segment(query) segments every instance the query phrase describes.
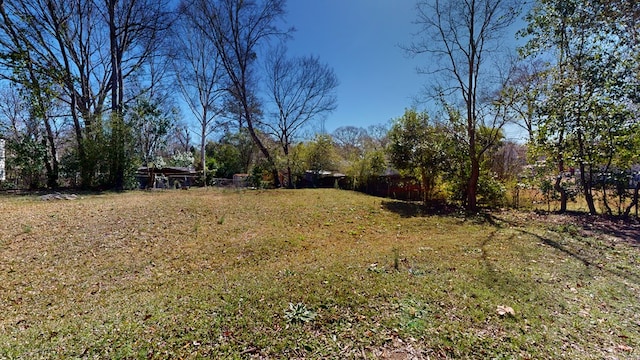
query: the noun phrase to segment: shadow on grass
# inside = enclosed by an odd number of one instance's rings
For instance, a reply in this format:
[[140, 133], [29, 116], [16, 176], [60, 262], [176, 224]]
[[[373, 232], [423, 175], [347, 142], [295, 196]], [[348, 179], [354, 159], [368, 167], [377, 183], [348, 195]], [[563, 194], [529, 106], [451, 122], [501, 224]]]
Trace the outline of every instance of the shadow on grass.
[[529, 235], [537, 239], [542, 243], [555, 249], [580, 262], [586, 267], [594, 267], [604, 272], [630, 281], [636, 284], [640, 284], [640, 275], [636, 273], [627, 272], [605, 268], [601, 263], [606, 261], [604, 254], [603, 253], [601, 258], [597, 258], [591, 259], [576, 252], [551, 239], [523, 229], [519, 230], [524, 234]]
[[[507, 226], [517, 229], [521, 233], [528, 235], [536, 239], [542, 243], [580, 262], [586, 267], [591, 267], [596, 268], [604, 272], [618, 277], [623, 278], [636, 284], [640, 284], [640, 272], [632, 272], [607, 268], [602, 264], [607, 262], [606, 254], [601, 252], [597, 253], [592, 252], [597, 250], [579, 240], [582, 235], [587, 237], [599, 234], [604, 234], [612, 236], [625, 242], [633, 247], [637, 247], [640, 243], [640, 226], [633, 222], [618, 222], [617, 224], [604, 217], [594, 217], [582, 214], [565, 214], [568, 218], [566, 224], [575, 225], [581, 230], [577, 233], [571, 236], [578, 246], [575, 250], [548, 237], [543, 236], [523, 228], [521, 224], [514, 223], [504, 218], [498, 217], [486, 212], [485, 216], [486, 222], [498, 229]], [[599, 251], [608, 251], [608, 247]]]
[[[483, 283], [486, 288], [498, 293], [501, 296], [511, 296], [515, 297], [519, 296], [523, 297], [532, 292], [540, 286], [530, 278], [514, 275], [512, 271], [506, 270], [501, 270], [497, 263], [500, 262], [494, 258], [499, 255], [487, 249], [497, 235], [500, 229], [496, 228], [485, 237], [481, 244], [481, 258], [486, 275], [481, 277]], [[515, 240], [516, 234], [511, 234], [505, 242], [509, 243]]]
[[436, 215], [448, 215], [459, 214], [461, 210], [459, 207], [454, 206], [441, 202], [430, 202], [424, 205], [422, 202], [394, 200], [382, 200], [382, 207], [391, 212], [398, 214], [404, 218], [420, 217]]

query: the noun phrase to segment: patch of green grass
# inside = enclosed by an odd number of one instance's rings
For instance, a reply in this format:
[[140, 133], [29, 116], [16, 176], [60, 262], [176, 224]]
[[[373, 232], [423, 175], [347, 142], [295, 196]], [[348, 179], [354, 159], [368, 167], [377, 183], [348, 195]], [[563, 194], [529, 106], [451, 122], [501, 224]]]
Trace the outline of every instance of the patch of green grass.
[[[0, 205], [0, 358], [342, 358], [383, 357], [391, 351], [426, 358], [634, 358], [640, 350], [640, 269], [640, 249], [611, 235], [586, 236], [577, 225], [518, 213], [501, 213], [487, 221], [485, 217], [425, 216], [408, 204], [335, 190], [218, 191], [211, 189], [193, 189], [189, 191], [145, 192], [91, 196], [72, 202], [53, 203], [24, 199], [3, 201]], [[513, 308], [514, 316], [502, 316], [497, 310], [500, 306]], [[30, 224], [28, 233], [21, 226]]]

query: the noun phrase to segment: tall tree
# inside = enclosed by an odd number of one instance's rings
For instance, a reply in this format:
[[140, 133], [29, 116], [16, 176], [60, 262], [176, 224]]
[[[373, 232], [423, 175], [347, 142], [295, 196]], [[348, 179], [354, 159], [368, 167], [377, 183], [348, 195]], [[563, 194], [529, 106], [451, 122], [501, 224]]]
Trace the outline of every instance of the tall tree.
[[195, 22], [196, 18], [191, 17], [187, 7], [182, 7], [178, 20], [174, 29], [174, 42], [175, 46], [174, 69], [181, 94], [186, 104], [198, 123], [198, 132], [200, 139], [200, 162], [203, 167], [203, 183], [207, 184], [206, 150], [207, 138], [219, 125], [219, 119], [223, 109], [221, 102], [225, 89], [222, 65], [216, 48], [199, 26]]
[[168, 0], [130, 0], [126, 2], [115, 0], [104, 0], [107, 11], [103, 16], [108, 26], [110, 59], [110, 63], [111, 121], [111, 176], [113, 186], [117, 189], [123, 189], [127, 156], [125, 150], [128, 129], [125, 125], [124, 120], [125, 90], [124, 80], [132, 74], [150, 58], [156, 54], [170, 24]]
[[[638, 81], [638, 58], [634, 54], [635, 40], [629, 34], [637, 32], [638, 24], [631, 25], [631, 31], [619, 31], [626, 26], [630, 15], [620, 13], [621, 9], [635, 6], [634, 2], [620, 1], [611, 3], [598, 0], [577, 1], [539, 0], [527, 16], [528, 27], [521, 33], [529, 38], [521, 53], [528, 57], [551, 56], [548, 80], [540, 110], [541, 119], [538, 134], [538, 143], [556, 162], [560, 176], [567, 165], [577, 167], [579, 183], [590, 213], [597, 213], [593, 191], [599, 176], [600, 172], [608, 172], [621, 149], [635, 142], [629, 141], [629, 135], [636, 131], [636, 122], [629, 105], [636, 101]], [[561, 211], [566, 210], [564, 190], [556, 179], [556, 188], [563, 197]]]
[[[125, 91], [125, 83], [145, 70], [150, 57], [154, 55], [162, 39], [162, 34], [169, 21], [168, 0], [132, 0], [125, 2], [110, 0], [17, 0], [9, 2], [0, 1], [2, 39], [19, 39], [22, 46], [15, 46], [10, 52], [11, 56], [23, 59], [44, 82], [54, 86], [54, 92], [47, 93], [47, 97], [57, 98], [67, 104], [67, 116], [72, 119], [76, 141], [76, 152], [79, 159], [82, 186], [92, 186], [97, 169], [106, 159], [111, 159], [111, 170], [112, 186], [122, 187], [123, 167], [119, 165], [124, 161], [123, 140], [122, 112], [127, 101], [124, 97], [135, 98], [138, 94]], [[114, 157], [101, 152], [105, 135], [111, 136]], [[112, 113], [110, 128], [105, 130], [101, 118]], [[6, 65], [15, 70], [25, 62], [7, 61]], [[29, 75], [27, 79], [32, 87], [37, 83]], [[107, 98], [111, 99], [111, 113], [107, 104]]]
[[300, 130], [312, 120], [322, 120], [325, 115], [337, 108], [337, 100], [334, 89], [338, 86], [338, 80], [333, 70], [327, 65], [321, 63], [317, 57], [312, 56], [293, 58], [287, 58], [285, 47], [278, 47], [268, 55], [266, 63], [268, 97], [274, 110], [263, 124], [270, 134], [277, 138], [284, 155], [286, 162], [288, 186], [292, 188], [293, 184], [291, 165], [289, 154], [291, 144], [299, 134]]
[[196, 0], [182, 2], [182, 6], [197, 26], [213, 43], [219, 56], [228, 82], [227, 91], [232, 103], [237, 104], [240, 120], [245, 124], [248, 131], [256, 145], [264, 156], [272, 171], [275, 185], [279, 186], [279, 178], [274, 157], [261, 139], [256, 128], [258, 122], [256, 109], [260, 109], [256, 72], [258, 54], [268, 42], [287, 35], [289, 31], [281, 29], [280, 25], [285, 13], [285, 0], [256, 0], [252, 1], [240, 0]]
[[396, 168], [420, 179], [422, 187], [423, 200], [425, 204], [432, 199], [433, 191], [439, 178], [450, 165], [452, 143], [448, 132], [443, 126], [435, 124], [430, 120], [428, 114], [424, 112], [420, 113], [413, 109], [405, 110], [404, 115], [395, 121], [389, 133], [389, 143], [388, 152], [391, 162]]
[[9, 73], [0, 73], [0, 78], [4, 78], [17, 85], [29, 107], [30, 115], [33, 121], [42, 122], [45, 132], [44, 136], [47, 150], [44, 161], [48, 179], [47, 183], [49, 187], [54, 188], [58, 187], [59, 166], [54, 127], [51, 110], [54, 103], [54, 92], [60, 78], [60, 71], [56, 68], [44, 68], [37, 65], [39, 56], [34, 50], [32, 42], [28, 36], [30, 32], [26, 31], [24, 26], [17, 22], [15, 8], [10, 6], [8, 10], [3, 1], [0, 1], [0, 52], [0, 63]]
[[515, 21], [519, 13], [517, 0], [466, 0], [459, 2], [444, 0], [422, 0], [417, 3], [417, 23], [420, 27], [419, 39], [405, 49], [412, 55], [429, 54], [435, 57], [436, 62], [420, 71], [431, 74], [441, 74], [446, 82], [438, 87], [438, 96], [462, 98], [464, 105], [464, 128], [469, 160], [469, 176], [467, 188], [466, 205], [469, 210], [475, 210], [477, 206], [477, 191], [480, 174], [480, 164], [483, 148], [477, 145], [477, 132], [481, 125], [491, 129], [500, 130], [500, 124], [488, 124], [485, 120], [492, 121], [497, 118], [485, 119], [481, 105], [483, 92], [491, 89], [491, 75], [496, 76], [491, 71], [493, 64], [488, 63], [491, 56], [497, 54], [499, 42], [503, 39], [504, 33]]

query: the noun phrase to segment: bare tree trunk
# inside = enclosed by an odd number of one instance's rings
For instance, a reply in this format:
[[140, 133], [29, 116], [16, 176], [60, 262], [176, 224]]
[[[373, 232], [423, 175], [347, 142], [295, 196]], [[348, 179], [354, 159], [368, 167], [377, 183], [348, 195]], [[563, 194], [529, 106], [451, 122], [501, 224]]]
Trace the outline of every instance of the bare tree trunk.
[[206, 106], [204, 106], [203, 111], [203, 120], [201, 124], [201, 130], [200, 153], [200, 159], [202, 167], [203, 175], [203, 184], [206, 188], [207, 184], [207, 175], [206, 152], [206, 142], [207, 128], [207, 124], [206, 120], [208, 115]]
[[579, 167], [581, 172], [580, 177], [583, 189], [583, 193], [585, 197], [590, 214], [594, 215], [598, 213], [595, 208], [595, 204], [592, 191], [591, 170], [589, 170], [588, 179], [585, 173], [586, 168], [583, 162], [581, 162]]
[[564, 169], [563, 161], [558, 166], [559, 175], [556, 178], [554, 185], [554, 190], [560, 194], [560, 207], [559, 212], [564, 214], [567, 210], [568, 197], [566, 189], [561, 185]]
[[289, 156], [289, 149], [288, 145], [285, 144], [287, 143], [283, 143], [283, 152], [285, 156], [286, 160], [287, 174], [287, 188], [292, 189], [294, 188], [292, 173], [291, 166], [291, 160]]
[[624, 212], [624, 218], [628, 218], [632, 208], [635, 207], [636, 209], [636, 218], [638, 215], [638, 208], [640, 189], [640, 181], [637, 181], [634, 189], [632, 202], [627, 206]]
[[479, 165], [479, 161], [475, 158], [471, 158], [471, 172], [468, 184], [467, 195], [467, 209], [470, 211], [477, 211], [477, 190], [480, 172]]
[[111, 75], [111, 116], [110, 120], [111, 126], [111, 170], [111, 178], [112, 184], [116, 190], [122, 190], [124, 183], [124, 124], [122, 110], [122, 98], [123, 93], [122, 84], [121, 59], [119, 52], [120, 47], [118, 41], [118, 30], [116, 25], [115, 10], [117, 0], [107, 0], [108, 14], [109, 36]]

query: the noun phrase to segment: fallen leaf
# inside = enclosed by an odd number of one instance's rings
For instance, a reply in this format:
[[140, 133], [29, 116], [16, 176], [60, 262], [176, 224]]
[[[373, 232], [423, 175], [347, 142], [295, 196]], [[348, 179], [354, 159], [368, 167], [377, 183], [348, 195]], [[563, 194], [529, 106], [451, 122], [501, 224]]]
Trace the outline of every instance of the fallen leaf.
[[507, 316], [505, 315], [515, 316], [515, 312], [514, 309], [508, 306], [499, 305], [496, 310], [497, 314], [501, 316]]
[[617, 349], [623, 351], [628, 352], [632, 352], [633, 350], [633, 348], [629, 346], [621, 344], [617, 346]]

